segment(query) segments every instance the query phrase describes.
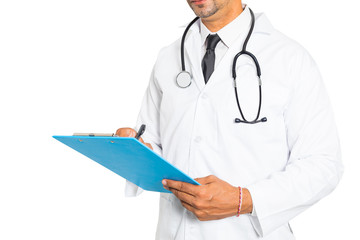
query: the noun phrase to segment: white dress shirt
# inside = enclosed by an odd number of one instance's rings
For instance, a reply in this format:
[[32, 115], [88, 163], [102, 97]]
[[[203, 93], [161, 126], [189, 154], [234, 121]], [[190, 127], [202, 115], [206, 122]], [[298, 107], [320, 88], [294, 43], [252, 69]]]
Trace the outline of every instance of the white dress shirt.
[[[152, 72], [148, 88], [145, 94], [137, 123], [136, 130], [142, 124], [146, 124], [147, 128], [143, 136], [144, 141], [152, 144], [154, 151], [193, 178], [202, 177], [213, 174], [234, 186], [248, 187], [257, 215], [248, 214], [210, 221], [200, 221], [190, 212], [185, 209], [173, 194], [160, 193], [159, 217], [156, 239], [167, 240], [173, 239], [180, 240], [222, 240], [249, 239], [286, 240], [295, 239], [287, 222], [328, 194], [335, 188], [342, 174], [339, 143], [330, 104], [321, 77], [314, 61], [304, 48], [275, 29], [264, 14], [256, 14], [255, 28], [248, 44], [248, 50], [256, 56], [261, 66], [263, 99], [261, 117], [267, 117], [268, 121], [264, 123], [252, 124], [235, 123], [234, 119], [240, 116], [235, 98], [231, 69], [234, 56], [240, 51], [250, 26], [250, 15], [247, 7], [238, 18], [218, 32], [224, 48], [218, 47], [216, 54], [220, 51], [215, 70], [205, 86], [201, 65], [204, 50], [205, 32], [199, 21], [191, 27], [185, 42], [185, 52], [186, 70], [190, 72], [193, 78], [191, 85], [184, 89], [178, 87], [175, 80], [177, 75], [181, 70], [180, 55], [180, 39], [161, 50]], [[259, 96], [254, 64], [248, 57], [240, 57], [236, 69], [238, 77], [239, 101], [246, 117], [251, 120], [256, 116]], [[142, 190], [127, 181], [126, 196], [137, 196]], [[319, 216], [319, 218], [332, 216], [329, 208], [329, 216]]]
[[202, 56], [204, 56], [206, 52], [207, 41], [206, 41], [209, 34], [218, 34], [221, 40], [217, 45], [215, 49], [215, 69], [229, 48], [238, 37], [242, 33], [246, 32], [240, 32], [241, 29], [247, 30], [250, 26], [250, 22], [248, 21], [250, 17], [250, 12], [244, 4], [244, 10], [242, 14], [241, 14], [235, 19], [217, 32], [211, 32], [200, 20], [200, 30], [202, 46]]

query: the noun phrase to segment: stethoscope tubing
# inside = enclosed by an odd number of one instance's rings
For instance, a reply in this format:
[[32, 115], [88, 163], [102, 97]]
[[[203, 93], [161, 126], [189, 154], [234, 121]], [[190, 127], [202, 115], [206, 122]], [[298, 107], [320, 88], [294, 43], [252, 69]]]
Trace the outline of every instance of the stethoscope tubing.
[[250, 57], [253, 61], [256, 67], [257, 76], [260, 78], [261, 76], [261, 71], [260, 66], [256, 57], [252, 53], [245, 50], [243, 50], [237, 54], [236, 55], [234, 58], [233, 63], [232, 71], [232, 75], [233, 79], [236, 79], [237, 75], [236, 74], [236, 69], [237, 59], [242, 55], [246, 55]]
[[[267, 118], [265, 117], [259, 120], [258, 120], [260, 115], [262, 103], [261, 72], [260, 64], [254, 54], [246, 50], [248, 42], [252, 34], [255, 24], [255, 17], [253, 11], [249, 8], [251, 16], [251, 25], [247, 37], [246, 37], [241, 51], [235, 55], [233, 62], [232, 69], [232, 75], [234, 82], [234, 87], [237, 104], [242, 120], [238, 118], [235, 119], [235, 123], [245, 123], [252, 124], [262, 122], [266, 122]], [[246, 55], [250, 57], [254, 63], [256, 67], [256, 71], [258, 79], [259, 89], [259, 101], [258, 110], [256, 118], [252, 121], [248, 121], [245, 117], [242, 111], [239, 101], [237, 90], [236, 77], [237, 79], [236, 70], [236, 66], [238, 58], [243, 55]], [[188, 25], [185, 30], [182, 37], [181, 42], [181, 67], [182, 71], [178, 75], [176, 81], [179, 87], [183, 88], [187, 88], [191, 83], [191, 77], [190, 73], [186, 71], [184, 51], [185, 39], [188, 32], [190, 28], [200, 17], [195, 17]], [[189, 81], [181, 84], [179, 82], [179, 75], [185, 76], [184, 75], [189, 77]]]
[[186, 71], [185, 62], [184, 50], [185, 40], [187, 34], [190, 28], [199, 18], [200, 17], [195, 17], [188, 25], [185, 30], [182, 37], [181, 44], [181, 61], [182, 71]]

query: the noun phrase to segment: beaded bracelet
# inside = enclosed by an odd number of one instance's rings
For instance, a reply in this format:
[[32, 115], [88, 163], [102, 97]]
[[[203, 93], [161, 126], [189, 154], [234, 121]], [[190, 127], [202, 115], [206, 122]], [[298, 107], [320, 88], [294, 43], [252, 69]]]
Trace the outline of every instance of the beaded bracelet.
[[241, 216], [240, 215], [242, 204], [242, 189], [239, 185], [238, 190], [239, 188], [239, 202], [237, 214], [237, 217]]

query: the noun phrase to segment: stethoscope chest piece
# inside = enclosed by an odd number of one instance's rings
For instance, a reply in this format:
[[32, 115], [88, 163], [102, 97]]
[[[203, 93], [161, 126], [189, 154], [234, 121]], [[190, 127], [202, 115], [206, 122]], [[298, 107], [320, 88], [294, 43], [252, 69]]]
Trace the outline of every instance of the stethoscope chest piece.
[[190, 73], [186, 71], [182, 71], [177, 75], [176, 80], [177, 85], [181, 88], [186, 88], [190, 86], [191, 84], [191, 80], [192, 78]]

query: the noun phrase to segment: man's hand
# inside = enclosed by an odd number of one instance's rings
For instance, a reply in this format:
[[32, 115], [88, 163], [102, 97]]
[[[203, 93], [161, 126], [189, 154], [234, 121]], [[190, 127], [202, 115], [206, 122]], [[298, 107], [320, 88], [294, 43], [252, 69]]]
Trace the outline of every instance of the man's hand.
[[[137, 133], [134, 129], [130, 128], [119, 128], [116, 132], [116, 136], [121, 137], [135, 137]], [[152, 144], [147, 143], [146, 144], [140, 136], [139, 140], [148, 147], [153, 150], [152, 146], [150, 145]]]
[[[197, 218], [201, 221], [213, 220], [220, 219], [236, 215], [238, 210], [239, 200], [239, 189], [220, 179], [213, 175], [202, 178], [196, 178], [195, 180], [201, 184], [200, 186], [178, 181], [164, 179], [162, 182], [165, 188], [171, 191], [181, 202], [186, 209], [194, 213]], [[252, 212], [252, 202], [250, 194], [247, 189], [243, 188], [242, 207], [241, 214]]]

